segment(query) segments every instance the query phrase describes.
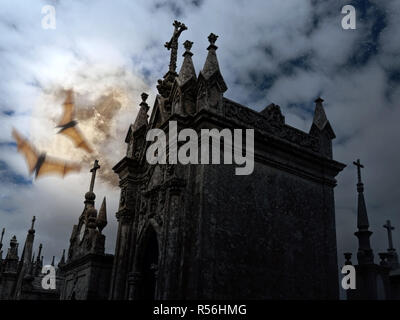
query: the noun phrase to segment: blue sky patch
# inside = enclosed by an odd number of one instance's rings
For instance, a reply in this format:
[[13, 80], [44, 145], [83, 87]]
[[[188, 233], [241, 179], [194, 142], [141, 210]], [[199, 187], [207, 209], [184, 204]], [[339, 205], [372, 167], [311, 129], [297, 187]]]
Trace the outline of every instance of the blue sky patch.
[[27, 185], [32, 185], [32, 179], [28, 178], [25, 177], [13, 171], [4, 160], [0, 160], [0, 183], [5, 184]]

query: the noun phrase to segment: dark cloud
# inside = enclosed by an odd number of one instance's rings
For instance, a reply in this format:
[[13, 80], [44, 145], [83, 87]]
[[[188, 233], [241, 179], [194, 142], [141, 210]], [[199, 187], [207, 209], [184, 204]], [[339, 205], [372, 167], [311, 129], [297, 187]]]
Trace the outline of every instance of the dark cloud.
[[11, 110], [6, 110], [1, 112], [6, 116], [13, 116], [15, 113], [15, 111]]

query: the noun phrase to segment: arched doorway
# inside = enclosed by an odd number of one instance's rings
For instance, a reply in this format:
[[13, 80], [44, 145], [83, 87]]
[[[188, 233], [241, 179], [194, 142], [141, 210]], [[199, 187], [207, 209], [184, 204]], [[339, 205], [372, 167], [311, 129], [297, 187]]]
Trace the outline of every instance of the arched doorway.
[[142, 279], [140, 287], [140, 299], [145, 300], [154, 300], [155, 298], [158, 267], [159, 249], [158, 244], [157, 235], [153, 227], [150, 225], [146, 231], [146, 235], [144, 240], [143, 247], [142, 261], [140, 262], [141, 266], [141, 271]]

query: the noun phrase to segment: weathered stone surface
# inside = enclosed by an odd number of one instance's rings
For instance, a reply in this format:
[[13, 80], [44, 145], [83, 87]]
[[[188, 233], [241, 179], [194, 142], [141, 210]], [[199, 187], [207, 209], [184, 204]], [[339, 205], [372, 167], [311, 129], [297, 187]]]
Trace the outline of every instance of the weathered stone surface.
[[[216, 36], [210, 35], [209, 55], [197, 81], [192, 77], [182, 92], [181, 79], [176, 79], [168, 95], [156, 98], [149, 124], [135, 139], [138, 145], [128, 146], [137, 153], [130, 153], [113, 168], [120, 178], [121, 200], [117, 215], [119, 226], [110, 295], [110, 299], [232, 299], [338, 299], [338, 293], [334, 197], [335, 177], [345, 166], [331, 159], [331, 140], [322, 140], [319, 132], [306, 133], [286, 125], [279, 106], [271, 105], [259, 113], [223, 97], [226, 86], [218, 66], [215, 42]], [[149, 165], [145, 158], [146, 144], [142, 142], [147, 130], [154, 128], [168, 129], [168, 120], [178, 121], [178, 130], [189, 127], [198, 130], [205, 128], [255, 128], [255, 170], [250, 176], [235, 176], [235, 165]], [[194, 108], [186, 108], [187, 94], [195, 98]]]

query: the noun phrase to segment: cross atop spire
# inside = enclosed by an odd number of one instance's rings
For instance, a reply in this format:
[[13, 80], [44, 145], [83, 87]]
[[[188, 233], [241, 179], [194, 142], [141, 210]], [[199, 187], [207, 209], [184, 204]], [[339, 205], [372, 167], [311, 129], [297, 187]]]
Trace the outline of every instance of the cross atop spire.
[[171, 50], [170, 62], [169, 67], [169, 72], [172, 73], [176, 73], [177, 51], [178, 53], [178, 39], [181, 33], [185, 30], [187, 30], [187, 27], [182, 23], [176, 20], [175, 20], [173, 24], [174, 28], [174, 31], [172, 36], [169, 42], [166, 42], [164, 46], [169, 50]]
[[357, 167], [358, 184], [362, 184], [361, 177], [361, 168], [364, 168], [364, 165], [361, 164], [360, 159], [356, 159], [358, 160], [352, 163]]
[[96, 160], [94, 161], [94, 165], [92, 169], [90, 169], [90, 172], [92, 172], [91, 182], [90, 184], [90, 188], [89, 192], [93, 192], [95, 180], [96, 175], [96, 171], [100, 168], [100, 165], [97, 163], [100, 161]]
[[387, 220], [386, 224], [382, 226], [386, 229], [387, 229], [388, 237], [389, 246], [388, 251], [395, 251], [394, 246], [393, 248], [392, 232], [395, 228], [391, 225], [391, 221], [389, 220]]

